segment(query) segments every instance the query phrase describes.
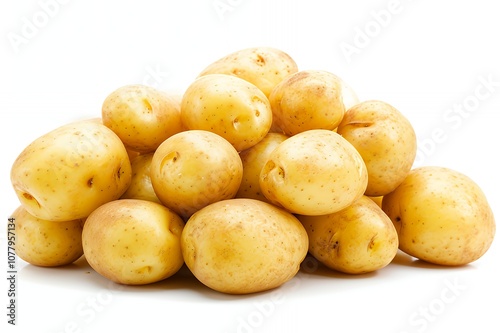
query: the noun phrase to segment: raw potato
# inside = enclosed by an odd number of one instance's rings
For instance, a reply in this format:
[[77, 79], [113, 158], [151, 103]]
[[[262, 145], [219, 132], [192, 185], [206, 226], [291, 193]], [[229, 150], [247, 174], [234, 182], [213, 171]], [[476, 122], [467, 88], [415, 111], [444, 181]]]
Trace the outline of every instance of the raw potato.
[[411, 124], [403, 114], [392, 106], [385, 102], [376, 100], [369, 100], [357, 104], [348, 110], [337, 129], [337, 133], [341, 135], [355, 147], [362, 156], [368, 171], [368, 183], [366, 191], [366, 196], [382, 196], [394, 190], [405, 178], [409, 172], [415, 160], [417, 148], [416, 134]]
[[242, 163], [237, 151], [229, 142], [220, 136], [209, 131], [195, 130], [189, 130], [172, 136], [160, 145], [154, 154], [150, 167], [150, 175], [154, 190], [161, 202], [185, 219], [198, 210], [211, 203], [221, 200], [232, 198], [236, 195], [241, 182], [243, 171]]
[[283, 207], [293, 213], [305, 215], [322, 215], [334, 213], [348, 206], [361, 197], [365, 191], [368, 179], [366, 167], [360, 155], [352, 145], [335, 132], [328, 130], [317, 129], [303, 132], [289, 138], [280, 144], [270, 155], [261, 172], [260, 179], [260, 186], [264, 195], [274, 204]]
[[150, 201], [131, 199], [121, 199], [104, 204], [93, 212], [85, 221], [82, 236], [84, 254], [90, 266], [97, 272], [108, 279], [117, 283], [129, 285], [142, 285], [161, 281], [173, 275], [181, 268], [184, 263], [181, 252], [180, 239], [184, 224], [183, 220], [175, 213], [162, 205]]
[[309, 70], [303, 70], [288, 76], [274, 88], [269, 97], [270, 102], [273, 114], [273, 127], [281, 129], [285, 135], [291, 136], [307, 130], [318, 129], [323, 129], [334, 130], [340, 124], [345, 112], [345, 107], [342, 98], [343, 81], [335, 75], [327, 71]]
[[496, 227], [493, 213], [483, 192], [473, 180], [459, 172], [448, 168], [440, 167], [426, 166], [412, 170], [406, 179], [391, 193], [385, 196], [382, 203], [383, 209], [391, 219], [395, 226], [399, 236], [400, 249], [410, 255], [425, 261], [437, 264], [453, 266], [468, 264], [480, 258], [489, 248], [494, 238]]
[[268, 133], [265, 138], [254, 146], [239, 153], [243, 164], [243, 176], [241, 184], [236, 195], [237, 198], [250, 198], [268, 202], [268, 199], [263, 194], [260, 188], [260, 173], [270, 154], [281, 142], [288, 138], [286, 135], [278, 133]]
[[67, 221], [87, 217], [94, 209], [107, 202], [118, 198], [125, 192], [131, 181], [131, 166], [127, 152], [123, 144], [117, 135], [107, 127], [95, 121], [78, 121], [57, 128], [35, 140], [23, 150], [14, 162], [11, 169], [11, 183], [21, 203], [29, 213], [41, 219], [53, 221]]
[[287, 76], [298, 71], [297, 65], [290, 55], [279, 49], [267, 47], [254, 47], [236, 51], [221, 58], [207, 66], [199, 75], [200, 76], [211, 74], [226, 74], [235, 76], [245, 80], [255, 85], [268, 97], [272, 89]]
[[306, 229], [309, 239], [309, 252], [319, 261], [331, 269], [350, 274], [361, 274], [376, 271], [388, 265], [396, 256], [398, 249], [398, 236], [394, 226], [388, 217], [377, 204], [367, 197], [363, 196], [348, 207], [336, 213], [319, 216], [297, 216]]
[[78, 219], [69, 221], [56, 222], [39, 219], [28, 213], [24, 207], [20, 206], [14, 212], [12, 216], [15, 220], [15, 247], [16, 255], [23, 260], [29, 263], [37, 266], [52, 267], [70, 264], [80, 258], [83, 254], [83, 250], [81, 238], [82, 234], [82, 220]]
[[156, 89], [150, 86], [136, 84], [123, 86], [117, 89], [108, 95], [104, 101], [102, 107], [102, 119], [103, 123], [117, 134], [123, 142], [127, 148], [133, 151], [145, 153], [152, 152], [165, 140], [172, 135], [182, 131], [183, 129], [180, 114], [180, 105], [178, 100], [173, 95], [172, 97], [165, 92]]
[[131, 183], [126, 191], [121, 197], [121, 199], [139, 199], [146, 200], [162, 204], [161, 203], [156, 194], [152, 185], [150, 174], [150, 167], [151, 163], [154, 153], [147, 153], [136, 156], [132, 159], [131, 163], [132, 171], [132, 176]]
[[272, 111], [267, 97], [254, 85], [238, 77], [222, 74], [209, 74], [201, 77], [192, 82], [183, 95], [181, 107], [181, 116], [184, 126], [191, 130], [206, 130], [217, 134], [228, 140], [238, 152], [247, 149], [259, 142], [269, 132], [272, 122]]
[[229, 199], [212, 204], [195, 213], [187, 222], [181, 238], [181, 243], [184, 259], [187, 266], [200, 282], [217, 291], [232, 294], [245, 294], [263, 291], [278, 287], [294, 277], [307, 253], [308, 243], [307, 233], [296, 217], [286, 211], [267, 203], [252, 199]]

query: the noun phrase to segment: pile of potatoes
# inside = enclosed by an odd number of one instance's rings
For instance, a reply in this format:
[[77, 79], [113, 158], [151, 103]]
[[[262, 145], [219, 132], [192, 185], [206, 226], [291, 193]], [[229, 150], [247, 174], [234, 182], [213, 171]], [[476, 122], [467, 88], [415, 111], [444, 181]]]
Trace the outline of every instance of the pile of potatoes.
[[207, 65], [180, 96], [161, 91], [149, 86], [133, 84], [117, 88], [104, 99], [100, 116], [63, 125], [35, 140], [21, 152], [11, 168], [11, 183], [21, 203], [13, 215], [16, 227], [16, 254], [30, 264], [49, 267], [72, 263], [83, 255], [93, 269], [106, 278], [120, 284], [139, 285], [157, 282], [172, 276], [185, 264], [199, 281], [214, 290], [230, 294], [247, 294], [276, 288], [294, 277], [308, 253], [330, 269], [350, 274], [362, 274], [380, 269], [391, 263], [399, 249], [416, 258], [439, 265], [455, 266], [468, 264], [480, 258], [489, 248], [495, 235], [494, 216], [486, 198], [475, 182], [457, 171], [437, 166], [413, 168], [417, 147], [415, 131], [406, 117], [391, 104], [378, 100], [360, 101], [351, 87], [335, 74], [320, 70], [300, 70], [292, 57], [279, 49], [256, 47], [237, 51]]

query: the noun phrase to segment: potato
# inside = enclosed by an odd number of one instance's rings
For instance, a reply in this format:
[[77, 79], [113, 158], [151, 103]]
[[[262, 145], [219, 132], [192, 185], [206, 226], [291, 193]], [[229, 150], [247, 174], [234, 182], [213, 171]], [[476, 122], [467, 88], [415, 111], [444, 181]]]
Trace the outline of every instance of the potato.
[[154, 153], [147, 153], [136, 156], [131, 162], [132, 172], [132, 177], [130, 185], [125, 192], [121, 197], [121, 199], [139, 199], [146, 200], [154, 202], [161, 204], [161, 202], [158, 198], [156, 194], [152, 185], [150, 174], [150, 167], [151, 163]]
[[361, 274], [376, 271], [388, 265], [396, 256], [398, 249], [398, 235], [391, 221], [378, 205], [366, 196], [362, 196], [348, 207], [336, 213], [319, 216], [310, 216], [298, 215], [297, 217], [305, 227], [309, 238], [309, 252], [319, 261], [329, 268], [342, 272], [352, 274]]
[[109, 202], [96, 209], [86, 220], [83, 228], [82, 239], [84, 254], [90, 266], [98, 273], [108, 279], [117, 283], [129, 285], [142, 285], [161, 281], [173, 275], [181, 268], [184, 263], [181, 252], [180, 239], [184, 224], [183, 220], [175, 213], [162, 205], [150, 201], [133, 199], [122, 199]]
[[391, 219], [395, 226], [398, 233], [400, 249], [410, 255], [422, 260], [436, 264], [451, 266], [464, 265], [479, 259], [489, 248], [494, 238], [496, 227], [493, 213], [484, 194], [478, 185], [470, 178], [455, 170], [443, 167], [433, 166], [424, 166], [412, 170], [405, 180], [392, 192], [384, 197], [382, 204], [383, 209]]
[[360, 155], [352, 145], [335, 132], [329, 130], [319, 129], [306, 131], [295, 135], [282, 142], [270, 155], [261, 172], [259, 183], [263, 193], [271, 203], [281, 206], [293, 213], [305, 215], [322, 215], [334, 213], [348, 206], [364, 194], [368, 179], [366, 167]]
[[38, 218], [53, 221], [66, 221], [83, 218], [89, 215], [94, 209], [107, 202], [118, 198], [125, 192], [131, 181], [131, 167], [127, 152], [119, 137], [107, 127], [94, 121], [78, 121], [64, 125], [49, 132], [35, 140], [24, 149], [14, 162], [11, 169], [11, 183], [21, 203], [29, 213]]
[[345, 107], [342, 98], [342, 80], [335, 75], [327, 71], [309, 70], [303, 70], [288, 76], [273, 89], [269, 97], [273, 115], [273, 126], [281, 129], [285, 135], [291, 136], [307, 130], [318, 129], [324, 129], [333, 130], [340, 124], [345, 112]]
[[254, 85], [240, 78], [223, 74], [213, 74], [203, 76], [195, 80], [185, 91], [181, 104], [181, 116], [184, 126], [191, 130], [206, 130], [217, 134], [228, 140], [238, 152], [249, 148], [259, 142], [268, 133], [272, 123], [272, 111], [267, 97]]
[[123, 86], [110, 93], [103, 102], [102, 109], [102, 119], [103, 123], [117, 134], [123, 142], [127, 148], [133, 151], [145, 153], [152, 152], [167, 138], [183, 130], [180, 114], [180, 104], [176, 98], [154, 88], [150, 86], [135, 84]]
[[208, 65], [199, 75], [200, 76], [211, 74], [226, 74], [235, 76], [245, 80], [255, 85], [268, 97], [273, 88], [287, 76], [298, 71], [297, 65], [293, 59], [288, 54], [281, 50], [269, 47], [253, 47], [236, 51], [223, 57]]
[[270, 154], [281, 142], [288, 138], [286, 135], [278, 133], [268, 133], [261, 141], [254, 146], [239, 153], [243, 166], [243, 177], [240, 186], [236, 195], [237, 198], [250, 198], [268, 202], [268, 200], [262, 193], [259, 182], [260, 180], [260, 173]]
[[197, 130], [189, 130], [175, 135], [164, 141], [155, 152], [150, 167], [150, 174], [153, 187], [157, 196], [163, 204], [171, 209], [185, 219], [198, 210], [211, 203], [221, 200], [232, 198], [236, 195], [241, 182], [243, 171], [242, 163], [237, 151], [229, 142], [220, 136], [209, 131]]
[[45, 220], [37, 218], [30, 214], [23, 206], [19, 206], [12, 214], [15, 222], [15, 251], [17, 256], [23, 260], [29, 263], [37, 266], [52, 267], [70, 264], [80, 258], [83, 254], [83, 250], [81, 238], [82, 232], [82, 220], [78, 219], [69, 221], [64, 221], [58, 222]]
[[308, 243], [307, 233], [296, 217], [282, 209], [258, 200], [243, 198], [220, 201], [207, 206], [192, 215], [182, 233], [181, 240], [182, 251], [186, 265], [198, 280], [210, 288], [220, 292], [232, 294], [245, 294], [263, 291], [278, 287], [294, 277], [307, 253]]
[[416, 134], [409, 120], [398, 110], [388, 103], [377, 100], [370, 100], [359, 103], [348, 110], [337, 129], [337, 133], [341, 135], [355, 147], [362, 156], [368, 171], [368, 183], [366, 191], [366, 196], [382, 196], [394, 190], [405, 178], [409, 172], [415, 160], [417, 148]]

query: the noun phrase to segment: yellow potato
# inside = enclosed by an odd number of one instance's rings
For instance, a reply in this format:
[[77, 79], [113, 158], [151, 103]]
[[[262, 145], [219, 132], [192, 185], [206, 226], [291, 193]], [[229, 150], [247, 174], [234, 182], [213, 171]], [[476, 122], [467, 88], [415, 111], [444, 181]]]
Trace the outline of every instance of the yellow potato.
[[268, 202], [268, 200], [262, 193], [259, 182], [260, 178], [260, 173], [270, 154], [281, 142], [288, 138], [286, 135], [278, 133], [268, 133], [265, 138], [252, 147], [241, 152], [240, 155], [243, 165], [243, 177], [240, 186], [236, 195], [237, 198], [250, 198]]
[[180, 107], [179, 102], [176, 98], [154, 88], [150, 86], [136, 84], [123, 86], [117, 89], [108, 95], [104, 101], [102, 107], [102, 119], [103, 123], [117, 134], [128, 149], [139, 152], [152, 152], [167, 138], [183, 130], [180, 114]]
[[324, 129], [333, 130], [340, 124], [345, 112], [345, 107], [342, 98], [342, 80], [335, 75], [327, 71], [309, 70], [303, 70], [288, 76], [274, 88], [269, 97], [273, 115], [273, 126], [281, 129], [285, 135], [291, 136], [307, 130], [318, 129]]
[[225, 199], [233, 198], [237, 192], [241, 182], [243, 171], [242, 163], [237, 151], [229, 142], [220, 136], [209, 131], [197, 130], [189, 130], [175, 135], [164, 141], [155, 152], [150, 167], [150, 175], [154, 190], [161, 202], [185, 219], [198, 210], [211, 203]]
[[297, 72], [298, 68], [296, 63], [288, 54], [281, 50], [275, 48], [265, 47], [253, 47], [236, 51], [221, 58], [207, 66], [199, 75], [200, 76], [211, 74], [224, 74], [233, 75], [249, 82], [256, 86], [268, 97], [272, 89], [288, 75]]
[[322, 215], [334, 213], [348, 206], [363, 195], [368, 181], [367, 170], [361, 157], [354, 147], [334, 131], [318, 129], [303, 132], [289, 138], [280, 144], [270, 155], [261, 172], [259, 183], [263, 193], [272, 203], [283, 207], [293, 213], [305, 215]]
[[366, 196], [382, 196], [392, 191], [404, 180], [411, 168], [416, 156], [417, 147], [416, 134], [409, 120], [397, 109], [385, 102], [376, 100], [369, 100], [357, 104], [348, 110], [337, 129], [337, 133], [341, 135], [355, 147], [362, 156], [368, 171], [368, 183], [366, 191]]
[[28, 212], [38, 218], [53, 221], [66, 221], [83, 218], [89, 215], [94, 209], [107, 202], [118, 198], [125, 192], [131, 181], [131, 167], [127, 152], [119, 137], [107, 127], [94, 121], [77, 121], [57, 128], [35, 140], [23, 150], [14, 162], [11, 169], [11, 183], [19, 199]]
[[86, 220], [83, 228], [82, 237], [84, 254], [90, 266], [101, 275], [110, 280], [119, 283], [129, 285], [141, 285], [161, 281], [173, 275], [181, 268], [184, 263], [181, 250], [180, 239], [184, 224], [183, 220], [175, 213], [162, 205], [150, 201], [133, 199], [123, 199], [109, 202], [96, 209]]
[[480, 188], [472, 179], [457, 171], [445, 167], [424, 166], [411, 171], [405, 180], [392, 192], [384, 197], [382, 204], [383, 209], [391, 219], [395, 226], [399, 236], [400, 249], [410, 255], [425, 261], [437, 264], [453, 266], [468, 264], [480, 258], [489, 248], [494, 238], [496, 227], [493, 213], [485, 196]]
[[374, 197], [367, 197], [369, 198], [373, 201], [381, 208], [382, 208], [382, 206], [383, 196], [378, 196]]
[[358, 274], [376, 271], [388, 265], [396, 256], [398, 249], [398, 236], [394, 226], [388, 217], [377, 204], [367, 197], [363, 196], [348, 207], [336, 213], [319, 216], [307, 216], [301, 215], [297, 216], [307, 231], [309, 239], [309, 252], [319, 261], [331, 269], [350, 274]]
[[82, 234], [82, 220], [79, 219], [75, 220], [58, 222], [39, 219], [28, 213], [24, 207], [21, 206], [16, 209], [12, 215], [15, 221], [15, 247], [16, 255], [23, 260], [31, 264], [39, 266], [50, 267], [65, 265], [72, 263], [78, 259], [83, 255], [83, 250], [81, 238]]
[[156, 194], [152, 185], [150, 174], [150, 167], [151, 163], [154, 153], [147, 153], [136, 156], [131, 162], [132, 172], [132, 177], [130, 185], [125, 192], [121, 197], [121, 199], [139, 199], [146, 200], [162, 204], [161, 203]]
[[267, 97], [254, 85], [238, 77], [222, 74], [209, 74], [196, 79], [186, 90], [181, 103], [181, 116], [184, 126], [191, 130], [204, 130], [213, 132], [221, 136], [231, 143], [238, 152], [247, 149], [259, 142], [268, 133], [272, 123], [272, 111]]
[[232, 294], [245, 294], [263, 291], [278, 287], [294, 277], [298, 271], [301, 263], [307, 254], [308, 242], [307, 234], [297, 218], [288, 212], [270, 204], [258, 200], [241, 198], [220, 201], [212, 204], [195, 213], [188, 221], [181, 237], [181, 244], [184, 258], [186, 265], [201, 283], [217, 291]]

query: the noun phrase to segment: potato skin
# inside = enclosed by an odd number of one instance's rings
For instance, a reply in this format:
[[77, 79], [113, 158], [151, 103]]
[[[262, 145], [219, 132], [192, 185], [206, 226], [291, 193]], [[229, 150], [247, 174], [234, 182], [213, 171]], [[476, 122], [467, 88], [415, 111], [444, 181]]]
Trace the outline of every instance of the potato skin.
[[496, 226], [492, 210], [483, 192], [473, 180], [458, 171], [444, 167], [430, 166], [424, 166], [412, 170], [405, 180], [392, 192], [383, 197], [382, 207], [395, 225], [399, 237], [400, 249], [410, 255], [425, 261], [440, 265], [455, 266], [468, 264], [480, 258], [489, 248], [494, 238]]
[[282, 142], [269, 156], [268, 160], [262, 169], [259, 182], [262, 192], [271, 203], [282, 207], [295, 214], [310, 215], [322, 215], [334, 213], [348, 206], [363, 195], [368, 179], [366, 167], [360, 155], [352, 145], [335, 132], [329, 130], [320, 129], [306, 131], [295, 135]]
[[341, 135], [355, 147], [362, 156], [368, 171], [368, 183], [365, 195], [370, 196], [382, 196], [394, 190], [405, 178], [409, 172], [415, 160], [417, 149], [416, 134], [410, 122], [401, 112], [391, 105], [385, 102], [377, 100], [369, 100], [357, 104], [346, 111], [343, 119], [337, 129], [337, 133]]
[[149, 86], [137, 84], [121, 86], [109, 94], [103, 102], [102, 107], [102, 123], [115, 132], [129, 150], [144, 153], [152, 152], [165, 140], [172, 135], [182, 131], [183, 129], [180, 114], [180, 103], [176, 98], [164, 92]]
[[198, 77], [210, 74], [224, 74], [236, 76], [249, 82], [256, 86], [268, 97], [275, 86], [287, 76], [298, 71], [298, 66], [289, 54], [279, 49], [268, 47], [252, 47], [250, 48], [242, 49], [227, 55], [215, 61], [202, 70]]
[[131, 160], [132, 174], [131, 184], [120, 198], [123, 199], [139, 199], [146, 200], [154, 202], [161, 204], [161, 202], [158, 198], [156, 194], [152, 185], [150, 173], [150, 167], [151, 163], [154, 153], [147, 153], [136, 156]]
[[234, 76], [223, 74], [209, 74], [196, 79], [185, 91], [181, 104], [181, 119], [185, 128], [192, 130], [206, 130], [220, 135], [232, 144], [238, 152], [249, 148], [259, 142], [269, 132], [272, 122], [272, 113], [268, 98], [254, 85], [249, 82]]
[[210, 288], [220, 292], [231, 294], [248, 294], [276, 288], [294, 277], [300, 268], [300, 264], [307, 254], [308, 241], [306, 232], [296, 217], [284, 210], [270, 204], [258, 200], [243, 198], [220, 201], [212, 204], [193, 214], [186, 224], [181, 237], [181, 242], [185, 263], [198, 280]]
[[83, 255], [83, 250], [81, 237], [82, 233], [82, 220], [62, 221], [58, 222], [39, 219], [30, 214], [23, 206], [20, 206], [11, 214], [15, 221], [15, 226], [16, 242], [15, 247], [16, 255], [23, 260], [33, 265], [47, 267], [53, 267], [71, 264]]
[[180, 244], [180, 238], [184, 224], [183, 220], [175, 213], [162, 205], [150, 201], [133, 199], [121, 199], [109, 202], [101, 206], [89, 215], [84, 224], [82, 235], [82, 241], [85, 257], [92, 268], [101, 275], [108, 279], [117, 283], [129, 285], [142, 285], [161, 281], [175, 274], [183, 265], [183, 261]]
[[221, 200], [233, 198], [237, 192], [241, 182], [243, 170], [242, 163], [237, 151], [229, 142], [220, 136], [209, 131], [197, 130], [189, 130], [177, 134], [164, 141], [155, 152], [150, 165], [150, 175], [154, 191], [161, 202], [186, 220], [196, 211], [211, 203]]
[[125, 192], [131, 181], [131, 166], [127, 152], [123, 144], [117, 135], [107, 127], [95, 121], [90, 120], [73, 122], [55, 129], [36, 139], [23, 150], [14, 162], [11, 168], [11, 183], [21, 203], [29, 213], [41, 219], [53, 221], [65, 221], [83, 218], [87, 217], [92, 211], [104, 203], [118, 198]]
[[378, 205], [366, 196], [363, 196], [348, 207], [336, 213], [319, 216], [310, 216], [298, 215], [297, 217], [305, 227], [309, 238], [309, 252], [319, 261], [331, 269], [350, 274], [361, 274], [376, 271], [388, 265], [398, 252], [398, 236], [394, 226], [391, 221]]
[[335, 75], [327, 71], [311, 70], [302, 70], [287, 77], [276, 86], [272, 91], [269, 98], [273, 114], [273, 126], [282, 130], [287, 136], [291, 136], [307, 130], [318, 129], [334, 130], [341, 122], [345, 112], [345, 108], [342, 97], [343, 83], [341, 79]]

